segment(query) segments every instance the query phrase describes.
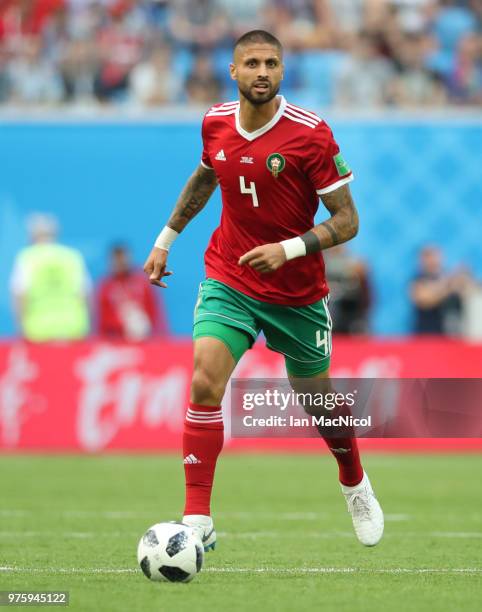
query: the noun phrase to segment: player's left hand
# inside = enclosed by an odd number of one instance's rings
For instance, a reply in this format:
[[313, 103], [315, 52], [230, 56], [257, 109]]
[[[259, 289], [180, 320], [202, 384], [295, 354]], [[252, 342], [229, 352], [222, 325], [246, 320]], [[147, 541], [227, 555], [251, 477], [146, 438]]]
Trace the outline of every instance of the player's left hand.
[[280, 243], [272, 243], [256, 247], [241, 256], [238, 262], [239, 265], [245, 265], [247, 264], [260, 273], [267, 273], [272, 272], [280, 268], [286, 261], [286, 255], [284, 249]]

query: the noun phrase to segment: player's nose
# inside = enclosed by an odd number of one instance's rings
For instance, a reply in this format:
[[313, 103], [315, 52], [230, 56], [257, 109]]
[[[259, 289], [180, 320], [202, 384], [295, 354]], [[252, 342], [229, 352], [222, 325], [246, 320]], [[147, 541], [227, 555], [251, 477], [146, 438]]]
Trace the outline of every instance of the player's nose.
[[268, 73], [266, 65], [264, 63], [260, 63], [258, 69], [258, 78], [262, 78], [266, 79]]

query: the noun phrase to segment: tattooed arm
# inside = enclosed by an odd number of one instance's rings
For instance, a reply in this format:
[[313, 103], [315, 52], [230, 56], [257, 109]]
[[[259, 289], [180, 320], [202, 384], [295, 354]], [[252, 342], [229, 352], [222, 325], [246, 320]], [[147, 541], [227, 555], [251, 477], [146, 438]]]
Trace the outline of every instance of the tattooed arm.
[[[353, 201], [350, 190], [349, 185], [345, 185], [321, 197], [323, 204], [327, 208], [331, 215], [330, 219], [314, 227], [311, 231], [316, 237], [318, 241], [318, 245], [313, 245], [313, 251], [322, 250], [350, 240], [357, 235], [359, 224], [358, 214]], [[307, 246], [307, 252], [311, 252]]]
[[186, 226], [204, 207], [218, 184], [216, 176], [214, 171], [203, 166], [199, 165], [186, 184], [180, 195], [173, 211], [167, 223], [167, 226], [179, 233], [183, 230]]
[[243, 255], [239, 261], [239, 265], [247, 264], [261, 273], [268, 273], [276, 270], [288, 260], [317, 252], [347, 241], [354, 237], [358, 231], [358, 215], [348, 185], [344, 185], [332, 192], [322, 196], [323, 203], [330, 213], [331, 218], [316, 226], [302, 236], [279, 242], [256, 247]]
[[170, 245], [177, 236], [186, 226], [204, 207], [218, 184], [215, 172], [211, 169], [205, 167], [201, 164], [190, 177], [180, 195], [165, 228], [163, 229], [145, 263], [144, 270], [149, 277], [150, 283], [164, 288], [168, 285], [160, 279], [165, 276], [169, 276], [173, 273], [166, 270], [168, 252]]

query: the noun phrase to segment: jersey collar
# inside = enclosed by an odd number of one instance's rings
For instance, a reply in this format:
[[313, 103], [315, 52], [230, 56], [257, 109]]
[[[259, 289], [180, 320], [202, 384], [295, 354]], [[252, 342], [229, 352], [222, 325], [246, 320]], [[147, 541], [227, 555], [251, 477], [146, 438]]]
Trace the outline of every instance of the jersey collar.
[[280, 96], [280, 105], [278, 110], [270, 121], [260, 128], [252, 132], [249, 132], [243, 129], [240, 124], [239, 113], [240, 115], [240, 105], [236, 106], [235, 117], [235, 123], [237, 132], [244, 138], [249, 141], [253, 141], [254, 140], [268, 131], [278, 123], [284, 112], [287, 103], [283, 95]]

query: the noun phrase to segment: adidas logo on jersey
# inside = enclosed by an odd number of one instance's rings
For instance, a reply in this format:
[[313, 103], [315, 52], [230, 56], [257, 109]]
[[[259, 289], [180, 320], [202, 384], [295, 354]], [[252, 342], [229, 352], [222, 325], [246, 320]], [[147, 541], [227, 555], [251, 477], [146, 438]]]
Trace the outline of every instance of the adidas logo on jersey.
[[217, 154], [215, 157], [216, 160], [221, 161], [226, 161], [226, 157], [223, 149], [221, 149]]
[[253, 164], [254, 162], [254, 161], [253, 157], [250, 157], [244, 156], [242, 157], [241, 158], [240, 163], [249, 164]]
[[195, 455], [191, 454], [190, 454], [184, 458], [183, 463], [186, 464], [197, 464], [202, 463]]

